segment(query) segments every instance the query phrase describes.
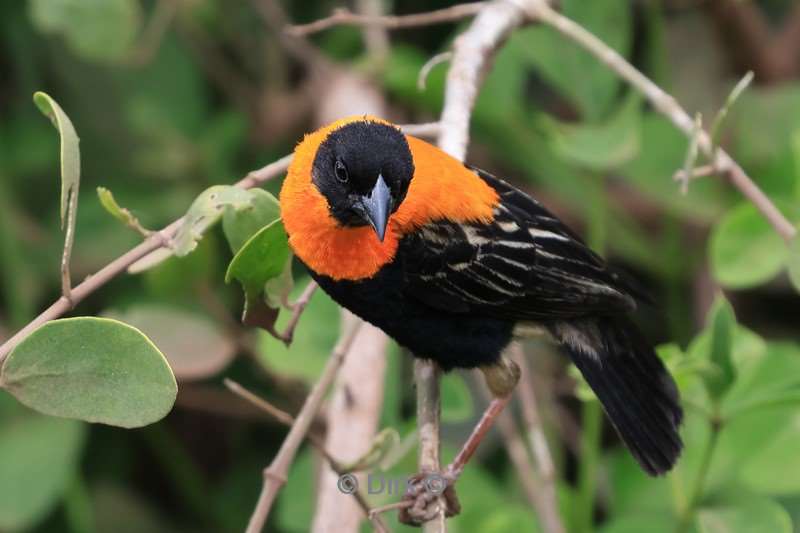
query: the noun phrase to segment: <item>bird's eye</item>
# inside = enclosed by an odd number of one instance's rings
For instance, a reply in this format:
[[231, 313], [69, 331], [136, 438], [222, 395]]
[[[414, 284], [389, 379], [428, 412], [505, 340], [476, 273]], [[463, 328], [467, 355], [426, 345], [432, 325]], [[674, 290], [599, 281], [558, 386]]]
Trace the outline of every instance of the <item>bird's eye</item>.
[[346, 167], [343, 162], [338, 158], [335, 163], [335, 167], [334, 167], [336, 178], [342, 183], [347, 183], [349, 178], [348, 172]]

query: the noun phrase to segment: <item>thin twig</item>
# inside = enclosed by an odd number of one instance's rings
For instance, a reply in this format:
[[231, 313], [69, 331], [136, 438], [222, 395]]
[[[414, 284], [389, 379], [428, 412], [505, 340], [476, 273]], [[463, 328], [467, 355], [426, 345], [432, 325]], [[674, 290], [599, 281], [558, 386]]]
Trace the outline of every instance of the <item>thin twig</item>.
[[126, 60], [130, 65], [141, 66], [150, 62], [158, 50], [165, 35], [170, 25], [178, 13], [180, 5], [180, 0], [158, 0], [155, 6], [152, 14], [139, 40]]
[[278, 339], [284, 342], [287, 346], [291, 344], [296, 327], [302, 314], [318, 286], [316, 281], [311, 280], [292, 306], [292, 315], [284, 331], [276, 335]]
[[432, 56], [423, 66], [420, 70], [417, 81], [417, 87], [419, 91], [424, 91], [426, 88], [426, 84], [427, 78], [433, 68], [438, 65], [452, 59], [453, 55], [453, 51], [446, 51]]
[[[296, 419], [289, 414], [252, 392], [233, 380], [226, 378], [223, 383], [233, 393], [252, 404], [286, 426], [291, 428]], [[316, 435], [309, 432], [306, 436], [311, 443], [328, 462], [333, 470], [340, 476], [347, 473], [342, 467], [340, 462], [327, 450], [323, 441]], [[364, 512], [367, 518], [371, 520], [376, 530], [382, 532], [388, 531], [386, 525], [379, 516], [376, 509], [371, 509], [363, 494], [360, 490], [356, 490], [353, 495], [360, 507]]]
[[561, 520], [558, 503], [556, 481], [556, 470], [543, 428], [540, 414], [539, 403], [536, 397], [532, 375], [526, 357], [519, 343], [513, 343], [509, 351], [512, 359], [516, 362], [520, 369], [520, 381], [515, 390], [519, 398], [528, 439], [538, 473], [538, 486], [537, 495], [543, 503], [538, 509], [544, 532], [552, 533], [564, 531], [564, 526]]
[[319, 379], [307, 397], [303, 406], [277, 454], [269, 466], [263, 471], [263, 486], [257, 503], [245, 533], [260, 533], [263, 529], [276, 496], [285, 483], [287, 474], [295, 455], [307, 432], [316, 413], [320, 407], [327, 391], [337, 374], [363, 322], [358, 320], [343, 334], [333, 351]]
[[720, 171], [712, 165], [703, 165], [693, 168], [687, 176], [686, 171], [682, 169], [676, 172], [673, 176], [673, 180], [681, 183], [695, 179], [711, 176], [720, 173]]
[[488, 4], [480, 11], [467, 30], [456, 39], [453, 49], [453, 58], [448, 72], [445, 93], [445, 103], [440, 122], [439, 147], [458, 159], [464, 161], [468, 142], [470, 118], [484, 73], [487, 68], [494, 51], [502, 44], [511, 31], [524, 21], [524, 14], [519, 4], [509, 1], [496, 1]]
[[[688, 136], [692, 135], [694, 128], [694, 120], [673, 98], [628, 62], [617, 52], [584, 28], [552, 9], [545, 0], [526, 0], [528, 14], [534, 19], [547, 24], [584, 48], [645, 96], [657, 110]], [[714, 166], [725, 171], [726, 175], [736, 188], [753, 203], [781, 236], [788, 241], [795, 236], [796, 230], [793, 225], [735, 161], [725, 151], [720, 149], [714, 154], [712, 139], [703, 129], [698, 136], [698, 145]], [[442, 120], [442, 128], [448, 129], [450, 122]]]
[[474, 15], [487, 5], [487, 2], [476, 2], [457, 5], [425, 13], [398, 16], [394, 15], [374, 16], [353, 13], [345, 9], [337, 9], [328, 17], [307, 24], [288, 26], [286, 32], [295, 36], [303, 36], [318, 32], [339, 25], [362, 26], [375, 26], [390, 29], [395, 29], [425, 26], [456, 21]]

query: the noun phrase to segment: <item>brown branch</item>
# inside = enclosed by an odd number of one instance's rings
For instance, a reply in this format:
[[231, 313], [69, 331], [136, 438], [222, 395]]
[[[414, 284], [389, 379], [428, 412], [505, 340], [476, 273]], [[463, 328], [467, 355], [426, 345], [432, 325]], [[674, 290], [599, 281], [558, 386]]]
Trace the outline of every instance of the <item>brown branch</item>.
[[[255, 406], [283, 424], [291, 428], [296, 421], [294, 417], [255, 394], [233, 380], [226, 378], [223, 383], [233, 393]], [[340, 462], [329, 453], [323, 441], [316, 434], [309, 433], [305, 436], [317, 450], [326, 460], [334, 471], [340, 476], [347, 473], [342, 467]], [[364, 512], [366, 517], [372, 521], [375, 530], [382, 532], [388, 531], [386, 526], [375, 510], [371, 509], [361, 489], [352, 493], [359, 506]]]
[[153, 58], [158, 50], [169, 27], [177, 15], [180, 7], [180, 0], [158, 0], [155, 6], [152, 14], [139, 40], [131, 52], [126, 59], [127, 63], [134, 66], [143, 66], [150, 62]]
[[425, 13], [398, 16], [394, 15], [375, 16], [352, 13], [346, 9], [337, 9], [328, 17], [311, 23], [299, 25], [293, 25], [286, 28], [286, 32], [295, 36], [303, 36], [318, 32], [339, 25], [380, 27], [390, 29], [410, 28], [451, 22], [473, 16], [489, 3], [487, 1], [462, 4]]
[[538, 473], [537, 508], [539, 517], [542, 523], [543, 530], [549, 533], [562, 532], [564, 528], [559, 511], [556, 482], [556, 471], [550, 450], [543, 429], [531, 371], [524, 353], [519, 343], [513, 343], [510, 348], [510, 355], [520, 368], [520, 381], [516, 389], [516, 393], [519, 397], [526, 429], [526, 433]]
[[276, 496], [286, 482], [286, 477], [295, 455], [307, 432], [316, 413], [320, 407], [327, 391], [342, 365], [363, 322], [359, 320], [353, 323], [349, 329], [343, 334], [333, 351], [319, 379], [312, 389], [282, 445], [270, 465], [263, 471], [263, 483], [262, 490], [245, 533], [260, 533], [263, 529]]
[[[677, 101], [629, 63], [617, 52], [584, 28], [550, 8], [545, 0], [527, 0], [526, 4], [529, 16], [550, 26], [582, 47], [598, 59], [647, 98], [658, 112], [664, 115], [680, 130], [688, 136], [697, 135], [698, 146], [711, 161], [711, 164], [718, 168], [743, 195], [750, 200], [781, 236], [788, 241], [794, 237], [796, 230], [793, 225], [735, 161], [722, 149], [714, 150], [712, 139], [705, 130], [696, 131], [694, 119], [679, 105]], [[447, 129], [449, 123], [443, 120], [442, 128]]]
[[291, 344], [296, 327], [302, 314], [318, 286], [316, 281], [311, 280], [292, 306], [292, 315], [283, 332], [276, 334], [275, 337], [284, 342], [287, 346]]
[[453, 49], [453, 56], [447, 76], [445, 92], [445, 103], [440, 122], [439, 147], [458, 159], [464, 161], [468, 143], [470, 118], [482, 79], [495, 50], [502, 44], [510, 32], [525, 20], [524, 12], [517, 3], [510, 1], [496, 1], [487, 4], [477, 15], [468, 29], [456, 39]]
[[[421, 359], [414, 359], [414, 372], [417, 396], [417, 420], [419, 439], [418, 466], [421, 473], [440, 472], [440, 416], [441, 408], [440, 385], [440, 376], [441, 372], [437, 364], [431, 360]], [[438, 502], [438, 511], [435, 519], [423, 524], [423, 532], [428, 533], [436, 533], [446, 531], [445, 523], [445, 506], [439, 497]]]

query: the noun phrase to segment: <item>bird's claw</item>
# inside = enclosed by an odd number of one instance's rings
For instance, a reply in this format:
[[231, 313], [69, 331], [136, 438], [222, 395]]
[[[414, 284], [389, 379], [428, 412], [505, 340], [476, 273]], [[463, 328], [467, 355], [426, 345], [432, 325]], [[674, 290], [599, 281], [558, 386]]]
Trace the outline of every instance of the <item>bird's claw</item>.
[[455, 480], [445, 474], [437, 473], [423, 473], [415, 474], [409, 481], [403, 500], [412, 503], [408, 506], [400, 510], [398, 518], [401, 523], [418, 527], [428, 521], [435, 519], [443, 507], [445, 517], [452, 517], [460, 513], [461, 507], [456, 494], [454, 484]]

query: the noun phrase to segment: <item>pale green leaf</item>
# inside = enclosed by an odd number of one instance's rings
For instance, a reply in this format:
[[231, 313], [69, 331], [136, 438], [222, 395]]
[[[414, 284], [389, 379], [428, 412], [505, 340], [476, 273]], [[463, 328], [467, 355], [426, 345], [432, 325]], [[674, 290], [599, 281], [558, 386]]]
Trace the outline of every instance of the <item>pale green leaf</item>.
[[196, 198], [185, 215], [183, 223], [176, 233], [173, 242], [174, 255], [179, 257], [187, 255], [195, 249], [198, 241], [208, 229], [220, 219], [225, 208], [231, 208], [236, 210], [245, 208], [250, 205], [252, 198], [248, 191], [234, 186], [217, 185], [208, 188]]
[[25, 415], [3, 423], [0, 427], [0, 522], [0, 531], [17, 531], [28, 530], [46, 517], [58, 503], [78, 468], [80, 455], [86, 436], [86, 426], [76, 421], [33, 415]]
[[634, 95], [627, 99], [609, 119], [603, 122], [578, 124], [557, 124], [553, 140], [555, 152], [564, 158], [586, 169], [598, 171], [607, 171], [631, 160], [639, 151], [641, 120], [641, 99]]
[[147, 425], [160, 420], [171, 410], [178, 392], [175, 379], [163, 355], [139, 330], [115, 320], [91, 317], [80, 317], [51, 321], [42, 326], [27, 337], [13, 350], [4, 363], [0, 377], [0, 384], [24, 404], [45, 414], [102, 423], [129, 428]]
[[711, 235], [709, 251], [713, 275], [726, 287], [738, 289], [753, 287], [770, 280], [778, 274], [785, 265], [788, 254], [786, 245], [782, 238], [751, 203], [745, 201], [728, 212], [715, 227]]
[[29, 4], [32, 22], [42, 32], [62, 35], [71, 50], [89, 60], [107, 62], [123, 60], [134, 42], [141, 24], [140, 4], [135, 0], [30, 0]]
[[702, 509], [698, 512], [696, 522], [699, 533], [759, 533], [763, 532], [778, 533], [792, 533], [792, 525], [790, 516], [782, 506], [770, 500], [759, 498], [752, 498], [729, 505]]
[[788, 271], [789, 279], [797, 291], [800, 292], [800, 237], [795, 236], [789, 244]]
[[34, 102], [43, 114], [48, 117], [59, 132], [60, 140], [61, 184], [60, 212], [62, 228], [67, 220], [74, 229], [74, 212], [68, 213], [71, 198], [77, 197], [80, 179], [80, 162], [79, 139], [72, 123], [69, 118], [59, 105], [48, 94], [41, 92], [36, 92], [33, 97]]

